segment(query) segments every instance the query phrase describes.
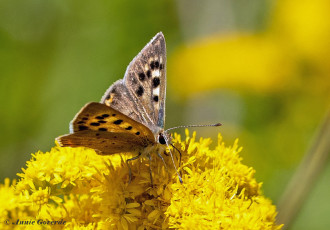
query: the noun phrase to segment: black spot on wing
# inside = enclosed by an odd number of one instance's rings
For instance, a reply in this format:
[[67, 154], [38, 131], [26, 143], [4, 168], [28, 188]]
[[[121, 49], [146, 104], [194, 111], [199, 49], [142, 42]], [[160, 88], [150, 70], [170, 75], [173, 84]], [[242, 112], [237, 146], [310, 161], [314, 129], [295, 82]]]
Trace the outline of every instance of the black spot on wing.
[[142, 96], [144, 92], [144, 90], [142, 86], [140, 85], [136, 91], [136, 92], [138, 96]]
[[152, 85], [153, 83], [153, 88], [157, 88], [159, 86], [160, 82], [160, 81], [159, 77], [155, 77], [154, 79], [153, 77], [153, 81]]
[[162, 70], [164, 68], [162, 63], [161, 65], [160, 63], [159, 69]]
[[154, 96], [153, 99], [155, 102], [158, 102], [159, 98], [158, 96]]
[[124, 129], [128, 130], [131, 130], [132, 128], [132, 126], [128, 126], [128, 127]]
[[140, 132], [137, 132], [134, 134], [139, 135], [140, 135]]
[[124, 121], [120, 119], [113, 122], [113, 123], [117, 125], [121, 124], [123, 122]]
[[159, 62], [157, 61], [155, 61], [154, 66], [155, 64], [155, 68], [159, 68]]
[[88, 130], [88, 127], [83, 125], [79, 125], [81, 126], [78, 126], [79, 131], [86, 130]]
[[147, 72], [147, 77], [150, 78], [151, 76], [151, 71], [149, 69]]
[[139, 79], [140, 81], [144, 81], [146, 77], [146, 75], [142, 72], [140, 73], [139, 74]]
[[100, 128], [97, 130], [102, 131], [107, 131], [107, 128]]
[[91, 126], [100, 126], [100, 123], [94, 122], [90, 123]]
[[105, 118], [101, 116], [97, 116], [94, 118], [99, 119], [103, 119]]
[[153, 71], [155, 67], [155, 62], [153, 60], [150, 64], [150, 67]]
[[106, 123], [108, 121], [101, 120], [97, 122], [101, 123]]
[[84, 121], [81, 121], [77, 122], [77, 124], [84, 124], [86, 122]]
[[108, 114], [103, 114], [102, 117], [105, 118], [111, 116]]

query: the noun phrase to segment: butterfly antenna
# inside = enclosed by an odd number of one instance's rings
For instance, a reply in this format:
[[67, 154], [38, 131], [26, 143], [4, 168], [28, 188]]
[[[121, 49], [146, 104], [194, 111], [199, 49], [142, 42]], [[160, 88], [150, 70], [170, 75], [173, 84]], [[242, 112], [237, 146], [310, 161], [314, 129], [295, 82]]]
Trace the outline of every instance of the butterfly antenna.
[[[181, 184], [183, 184], [183, 182], [182, 178], [178, 172], [176, 165], [174, 161], [173, 155], [170, 148], [169, 149], [170, 155], [175, 169], [178, 177]], [[167, 147], [169, 147], [168, 142], [168, 140], [165, 136], [165, 140]]]
[[223, 125], [220, 123], [216, 123], [216, 124], [200, 125], [187, 125], [174, 127], [170, 128], [165, 131], [166, 132], [170, 130], [181, 128], [196, 127], [211, 127], [209, 126], [215, 127]]

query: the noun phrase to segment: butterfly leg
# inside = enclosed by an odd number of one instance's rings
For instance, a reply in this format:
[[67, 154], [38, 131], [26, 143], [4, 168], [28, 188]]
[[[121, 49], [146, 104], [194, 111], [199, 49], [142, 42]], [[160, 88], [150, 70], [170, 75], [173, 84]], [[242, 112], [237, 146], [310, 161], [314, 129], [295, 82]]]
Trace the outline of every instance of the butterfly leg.
[[174, 161], [173, 155], [170, 149], [169, 150], [169, 151], [173, 164], [179, 179], [180, 183], [183, 184], [183, 182], [182, 178], [178, 172], [177, 168]]
[[149, 160], [149, 171], [150, 175], [151, 187], [153, 187], [153, 181], [152, 174], [151, 163], [151, 159], [152, 161], [150, 154], [147, 155], [147, 156]]
[[[168, 169], [164, 159], [160, 154], [158, 151], [157, 154], [158, 156], [162, 161], [165, 167], [166, 170], [168, 171]], [[165, 151], [166, 152], [166, 151]], [[166, 153], [167, 154], [167, 153]], [[167, 156], [168, 156], [168, 155]]]
[[129, 169], [129, 185], [131, 183], [132, 177], [131, 166], [130, 168], [129, 161], [130, 161], [138, 159], [142, 154], [140, 151], [137, 156], [131, 158], [126, 160], [127, 165]]
[[175, 151], [176, 149], [179, 154], [180, 158], [179, 157], [179, 162], [181, 162], [182, 155], [180, 150], [177, 148], [172, 144], [170, 145], [175, 149]]
[[[174, 149], [178, 151], [180, 157], [179, 160], [179, 169], [181, 166], [182, 155], [181, 151], [172, 144], [171, 145]], [[181, 171], [180, 174], [181, 176]]]

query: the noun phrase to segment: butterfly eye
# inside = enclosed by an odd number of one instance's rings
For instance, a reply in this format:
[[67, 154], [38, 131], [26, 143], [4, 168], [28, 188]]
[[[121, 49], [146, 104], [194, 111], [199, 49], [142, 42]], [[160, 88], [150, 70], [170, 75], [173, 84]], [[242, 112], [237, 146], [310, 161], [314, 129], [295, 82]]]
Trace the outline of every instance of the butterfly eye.
[[167, 144], [166, 143], [165, 139], [162, 133], [160, 133], [158, 137], [158, 141], [159, 143], [165, 145], [163, 144]]

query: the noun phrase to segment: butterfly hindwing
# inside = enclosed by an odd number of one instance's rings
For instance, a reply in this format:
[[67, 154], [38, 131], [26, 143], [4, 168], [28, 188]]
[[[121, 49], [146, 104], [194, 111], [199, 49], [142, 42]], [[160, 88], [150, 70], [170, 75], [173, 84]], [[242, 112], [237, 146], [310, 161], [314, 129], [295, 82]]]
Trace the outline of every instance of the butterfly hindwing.
[[131, 118], [143, 124], [147, 124], [151, 122], [145, 117], [143, 117], [141, 106], [138, 105], [140, 104], [135, 103], [127, 88], [124, 84], [122, 79], [121, 79], [112, 84], [101, 99], [101, 103], [103, 103], [117, 110]]
[[133, 60], [129, 65], [126, 71], [124, 79], [125, 84], [134, 98], [142, 104], [145, 113], [150, 117], [154, 124], [162, 128], [164, 127], [165, 100], [166, 82], [165, 68], [166, 58], [166, 50], [164, 37], [162, 33], [158, 33]]

